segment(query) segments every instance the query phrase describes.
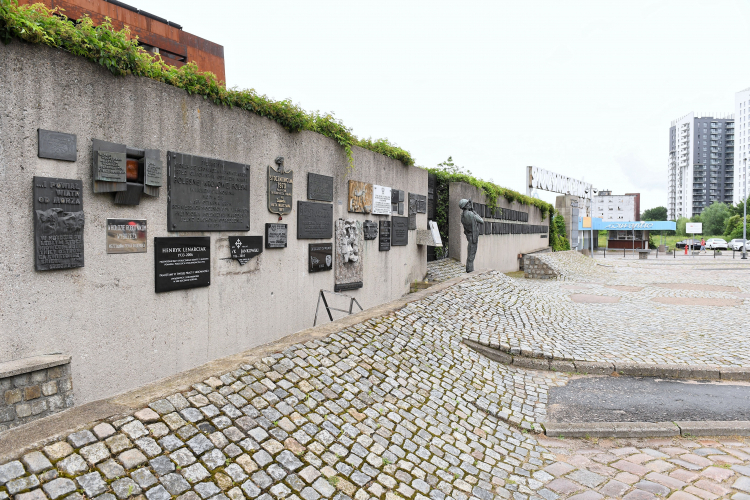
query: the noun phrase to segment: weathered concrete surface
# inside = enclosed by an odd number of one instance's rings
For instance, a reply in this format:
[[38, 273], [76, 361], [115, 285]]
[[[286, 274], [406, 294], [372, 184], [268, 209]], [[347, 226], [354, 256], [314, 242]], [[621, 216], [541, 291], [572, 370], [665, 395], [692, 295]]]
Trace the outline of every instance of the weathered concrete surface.
[[[0, 234], [0, 295], [3, 301], [0, 322], [0, 362], [57, 352], [71, 355], [76, 401], [82, 403], [110, 396], [296, 332], [312, 325], [319, 289], [333, 290], [334, 272], [308, 273], [308, 240], [296, 239], [296, 201], [306, 199], [308, 171], [334, 176], [334, 219], [350, 217], [360, 222], [382, 216], [346, 213], [349, 178], [427, 195], [427, 172], [371, 152], [354, 147], [354, 172], [349, 172], [345, 151], [334, 141], [312, 132], [289, 133], [274, 122], [242, 110], [222, 107], [179, 89], [145, 78], [115, 77], [100, 66], [59, 50], [17, 42], [0, 47], [0, 196], [4, 201], [4, 229]], [[281, 222], [288, 224], [288, 249], [266, 250], [245, 267], [230, 259], [227, 237], [237, 232], [167, 233], [166, 151], [173, 151], [250, 164], [250, 235], [263, 235], [265, 223], [279, 222], [266, 208], [267, 167], [278, 156], [285, 156], [287, 168], [294, 170], [294, 211]], [[35, 273], [33, 257], [32, 176], [83, 179], [85, 217], [85, 268]], [[164, 165], [160, 198], [143, 197], [139, 206], [114, 206], [111, 194], [92, 194], [91, 145], [94, 138], [145, 148], [159, 148]], [[413, 231], [408, 245], [379, 253], [377, 240], [363, 242], [364, 288], [350, 292], [365, 309], [387, 302], [407, 293], [411, 281], [421, 280], [426, 272], [426, 248], [417, 246]], [[211, 236], [212, 272], [211, 287], [155, 295], [153, 237], [204, 235]], [[140, 218], [148, 220], [148, 253], [109, 256], [105, 250], [105, 224], [108, 217]], [[74, 163], [37, 158], [37, 128], [77, 134], [78, 160]], [[418, 227], [427, 227], [426, 214], [417, 214]]]

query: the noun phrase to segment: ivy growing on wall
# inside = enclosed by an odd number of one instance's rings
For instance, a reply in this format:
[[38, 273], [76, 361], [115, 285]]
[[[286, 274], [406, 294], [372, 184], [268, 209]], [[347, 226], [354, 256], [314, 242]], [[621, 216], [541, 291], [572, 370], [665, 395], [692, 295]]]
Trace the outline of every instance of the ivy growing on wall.
[[391, 143], [386, 139], [359, 139], [339, 120], [330, 113], [307, 112], [289, 100], [278, 101], [257, 93], [254, 89], [240, 90], [235, 88], [229, 89], [212, 72], [199, 72], [196, 63], [189, 63], [179, 68], [166, 64], [159, 55], [153, 55], [138, 45], [137, 37], [133, 36], [127, 26], [119, 31], [114, 28], [108, 18], [97, 27], [87, 15], [75, 22], [67, 18], [59, 8], [50, 9], [40, 3], [18, 6], [17, 0], [0, 0], [0, 41], [8, 45], [15, 37], [30, 43], [45, 45], [61, 49], [99, 64], [117, 76], [132, 75], [150, 78], [185, 90], [190, 94], [200, 95], [218, 105], [241, 108], [277, 122], [289, 132], [313, 131], [333, 139], [345, 149], [351, 170], [353, 166], [352, 146], [358, 146], [400, 161], [407, 166], [415, 165], [409, 152]]

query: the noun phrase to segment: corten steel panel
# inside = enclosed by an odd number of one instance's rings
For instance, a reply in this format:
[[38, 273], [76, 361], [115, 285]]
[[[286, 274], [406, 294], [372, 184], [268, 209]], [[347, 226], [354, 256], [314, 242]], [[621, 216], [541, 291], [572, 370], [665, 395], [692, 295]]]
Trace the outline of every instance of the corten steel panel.
[[[102, 24], [108, 16], [114, 28], [120, 30], [126, 25], [130, 27], [132, 33], [137, 36], [141, 42], [185, 58], [187, 62], [195, 61], [200, 71], [209, 71], [214, 73], [220, 81], [225, 81], [224, 50], [222, 46], [141, 14], [101, 0], [19, 0], [19, 4], [42, 3], [50, 8], [59, 7], [68, 18], [79, 19], [87, 13], [96, 25]], [[183, 66], [185, 62], [162, 55], [163, 62], [178, 67]]]

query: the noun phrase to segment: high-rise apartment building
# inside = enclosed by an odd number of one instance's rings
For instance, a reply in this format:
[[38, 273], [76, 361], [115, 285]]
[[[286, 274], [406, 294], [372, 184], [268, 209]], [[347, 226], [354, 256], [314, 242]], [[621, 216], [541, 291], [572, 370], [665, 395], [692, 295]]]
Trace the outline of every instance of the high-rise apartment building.
[[735, 166], [734, 161], [734, 115], [718, 116], [696, 116], [691, 113], [671, 122], [669, 141], [668, 188], [668, 218], [673, 221], [680, 217], [690, 217], [701, 213], [703, 209], [715, 202], [733, 203]]
[[735, 187], [734, 194], [734, 203], [740, 203], [750, 192], [750, 186], [747, 179], [746, 162], [750, 160], [750, 130], [748, 127], [748, 120], [750, 117], [748, 110], [750, 106], [750, 87], [735, 94], [736, 150], [734, 157], [734, 183]]

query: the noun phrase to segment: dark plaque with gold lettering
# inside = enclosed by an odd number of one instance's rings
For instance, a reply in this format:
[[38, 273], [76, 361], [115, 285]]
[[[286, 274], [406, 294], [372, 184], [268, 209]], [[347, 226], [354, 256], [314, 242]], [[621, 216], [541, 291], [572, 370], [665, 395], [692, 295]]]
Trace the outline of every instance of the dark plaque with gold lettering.
[[379, 223], [379, 251], [389, 251], [391, 247], [391, 221], [380, 220]]
[[312, 173], [308, 173], [308, 182], [307, 187], [308, 189], [307, 198], [311, 200], [315, 200], [329, 202], [333, 202], [333, 177]]
[[332, 270], [333, 256], [332, 247], [332, 243], [311, 243], [309, 246], [309, 272], [313, 272], [328, 271]]
[[250, 230], [249, 217], [249, 166], [242, 164], [169, 151], [167, 157], [168, 201], [167, 222], [169, 231], [216, 231], [229, 230], [246, 231]]
[[408, 245], [409, 217], [400, 217], [394, 216], [392, 219], [392, 223], [391, 246], [404, 246]]
[[265, 240], [266, 238], [265, 248], [269, 249], [276, 248], [287, 248], [287, 224], [269, 223], [265, 223]]
[[154, 237], [155, 272], [155, 293], [210, 286], [210, 237]]
[[333, 235], [333, 205], [329, 204], [310, 202], [298, 201], [297, 226], [297, 239], [330, 239]]
[[267, 196], [268, 210], [272, 213], [280, 215], [286, 215], [292, 212], [293, 188], [293, 171], [285, 169], [283, 157], [277, 157], [275, 161], [278, 167], [268, 166], [268, 191]]
[[229, 236], [228, 241], [230, 249], [231, 258], [238, 261], [240, 265], [246, 264], [250, 259], [262, 253], [263, 249], [263, 236]]
[[38, 158], [54, 159], [68, 161], [76, 161], [77, 157], [77, 136], [73, 134], [38, 129]]
[[76, 268], [84, 266], [84, 249], [83, 238], [84, 216], [82, 201], [82, 180], [41, 177], [33, 177], [34, 208], [35, 264], [36, 271]]

